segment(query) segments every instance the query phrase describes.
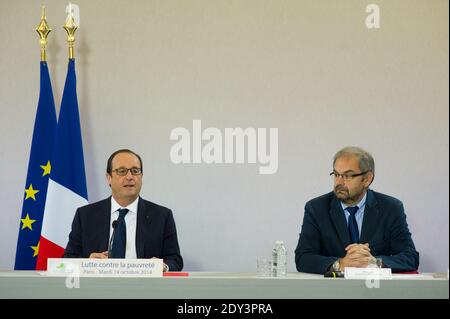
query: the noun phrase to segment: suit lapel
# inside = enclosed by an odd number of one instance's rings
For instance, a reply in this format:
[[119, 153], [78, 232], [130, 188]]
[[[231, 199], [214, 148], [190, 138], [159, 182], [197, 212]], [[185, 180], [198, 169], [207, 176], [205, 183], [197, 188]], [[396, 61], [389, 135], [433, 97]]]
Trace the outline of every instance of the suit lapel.
[[367, 190], [367, 196], [366, 207], [364, 212], [364, 216], [362, 226], [360, 242], [363, 243], [367, 243], [370, 238], [372, 238], [373, 234], [376, 229], [379, 212], [377, 206], [377, 202], [374, 196], [373, 191]]
[[136, 253], [138, 258], [144, 258], [145, 250], [145, 234], [148, 233], [148, 229], [151, 221], [150, 212], [146, 208], [143, 200], [139, 196], [137, 215], [136, 238]]
[[101, 246], [104, 250], [101, 251], [105, 251], [109, 249], [110, 228], [111, 228], [110, 224], [111, 220], [111, 197], [107, 198], [109, 199], [106, 199], [104, 204], [101, 210], [101, 218], [98, 225], [100, 230], [101, 236], [100, 238], [101, 242]]
[[350, 236], [349, 234], [345, 216], [339, 201], [334, 197], [331, 203], [330, 212], [330, 216], [339, 238], [341, 241], [344, 247], [346, 247], [350, 242]]

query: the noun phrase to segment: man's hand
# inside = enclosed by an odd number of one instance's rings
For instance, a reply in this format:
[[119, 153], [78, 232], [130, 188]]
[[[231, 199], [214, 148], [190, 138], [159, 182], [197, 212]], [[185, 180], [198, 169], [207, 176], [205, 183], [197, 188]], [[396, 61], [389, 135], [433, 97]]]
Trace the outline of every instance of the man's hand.
[[369, 246], [368, 242], [364, 244], [353, 244], [349, 245], [344, 249], [347, 251], [346, 256], [339, 260], [340, 270], [343, 271], [345, 267], [359, 267], [361, 268], [366, 267], [373, 261], [374, 257], [371, 255]]
[[[163, 272], [167, 272], [169, 269], [168, 265], [164, 263], [163, 264]], [[162, 258], [153, 257], [151, 258], [149, 259], [160, 259]]]
[[106, 252], [98, 253], [91, 253], [89, 257], [89, 258], [100, 259], [107, 259], [108, 257], [108, 251], [104, 251]]

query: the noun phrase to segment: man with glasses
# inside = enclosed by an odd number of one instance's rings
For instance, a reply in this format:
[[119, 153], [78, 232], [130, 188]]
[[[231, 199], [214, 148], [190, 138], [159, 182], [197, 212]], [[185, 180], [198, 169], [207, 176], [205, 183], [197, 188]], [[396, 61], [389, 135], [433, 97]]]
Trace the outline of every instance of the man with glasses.
[[359, 147], [346, 147], [336, 153], [333, 163], [333, 171], [330, 175], [334, 181], [334, 191], [311, 200], [306, 203], [302, 227], [297, 247], [295, 251], [295, 263], [298, 271], [323, 274], [329, 271], [343, 271], [345, 267], [366, 267], [370, 265], [375, 265], [391, 268], [393, 272], [417, 271], [419, 263], [419, 255], [416, 250], [409, 231], [402, 202], [392, 197], [374, 191], [369, 188], [374, 178], [375, 170], [373, 156]]
[[139, 155], [128, 149], [122, 149], [113, 153], [107, 161], [106, 177], [113, 195], [106, 199], [77, 209], [73, 222], [68, 244], [64, 253], [64, 257], [75, 258], [79, 257], [86, 258], [162, 258], [164, 263], [164, 270], [179, 271], [183, 269], [183, 260], [180, 254], [175, 223], [171, 210], [143, 199], [139, 195], [142, 185], [143, 165]]

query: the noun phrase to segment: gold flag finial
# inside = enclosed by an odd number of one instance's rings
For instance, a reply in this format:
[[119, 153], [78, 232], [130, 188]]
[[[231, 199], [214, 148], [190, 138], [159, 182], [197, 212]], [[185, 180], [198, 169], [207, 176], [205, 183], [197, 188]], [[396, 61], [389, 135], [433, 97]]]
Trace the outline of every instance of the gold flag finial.
[[73, 15], [73, 11], [72, 13], [70, 9], [64, 26], [63, 27], [66, 31], [68, 35], [67, 39], [69, 46], [69, 59], [74, 59], [74, 53], [75, 31], [76, 31], [78, 27], [75, 23], [75, 21]]
[[36, 29], [40, 37], [41, 55], [41, 61], [46, 61], [46, 46], [48, 42], [47, 38], [49, 33], [51, 32], [51, 29], [48, 24], [46, 19], [45, 12], [45, 6], [42, 6], [42, 15], [41, 20], [39, 24]]

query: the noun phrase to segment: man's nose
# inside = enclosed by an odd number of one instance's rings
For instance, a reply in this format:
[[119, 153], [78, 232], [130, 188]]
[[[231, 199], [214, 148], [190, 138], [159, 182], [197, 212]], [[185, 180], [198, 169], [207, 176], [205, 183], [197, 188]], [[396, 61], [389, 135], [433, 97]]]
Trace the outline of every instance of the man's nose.
[[343, 176], [339, 175], [341, 176], [339, 176], [336, 178], [335, 179], [335, 185], [344, 185], [345, 183]]
[[131, 170], [128, 170], [126, 175], [124, 176], [128, 179], [133, 179], [133, 174], [132, 176]]

